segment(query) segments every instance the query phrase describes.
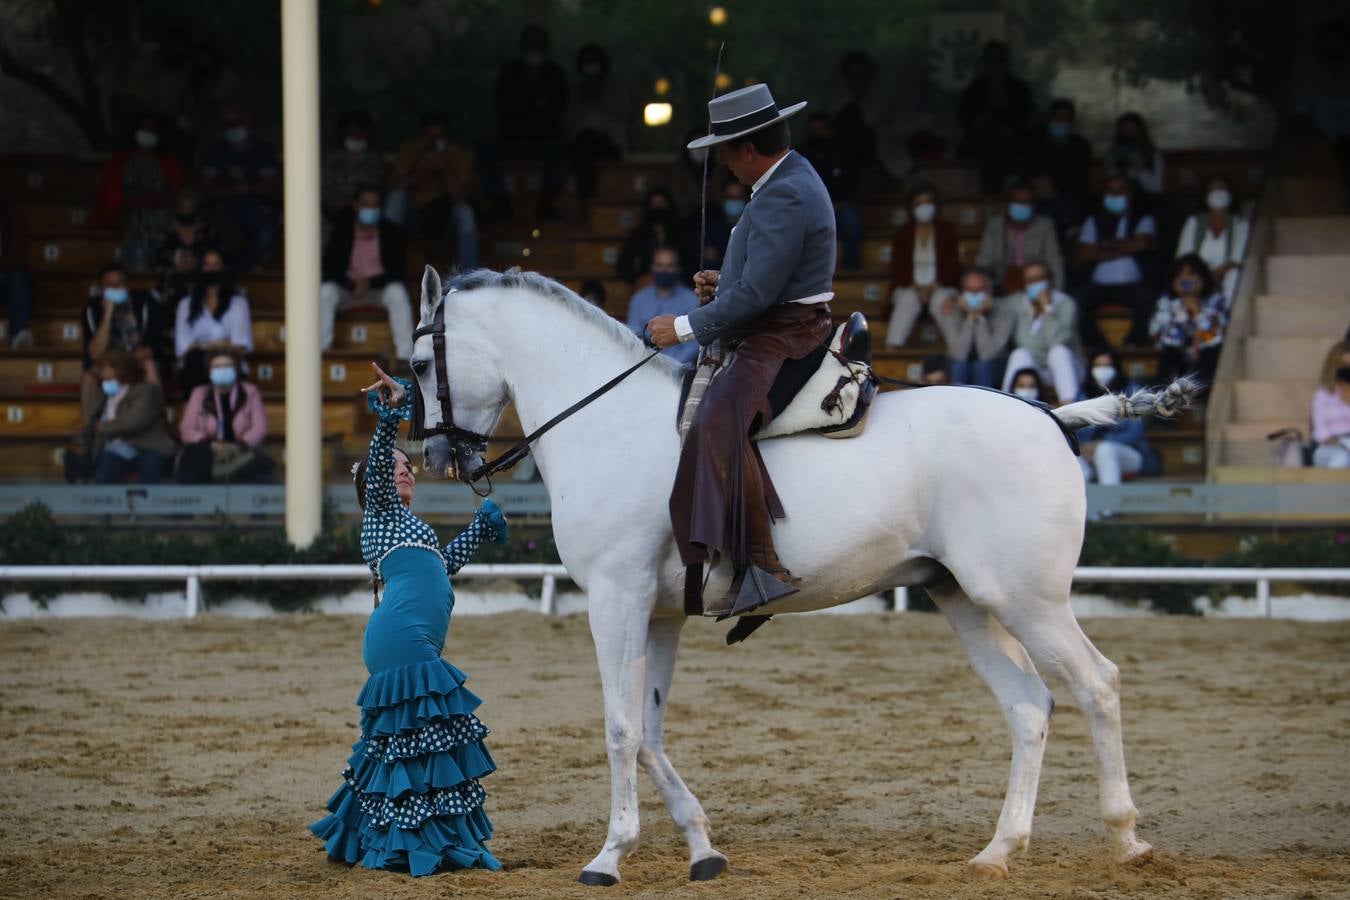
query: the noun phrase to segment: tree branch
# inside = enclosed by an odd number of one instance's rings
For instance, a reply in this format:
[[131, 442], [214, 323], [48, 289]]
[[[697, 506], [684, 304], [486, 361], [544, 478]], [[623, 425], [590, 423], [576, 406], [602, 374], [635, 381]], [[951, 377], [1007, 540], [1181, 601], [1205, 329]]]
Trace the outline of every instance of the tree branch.
[[97, 146], [100, 142], [99, 129], [91, 129], [87, 112], [83, 105], [57, 81], [49, 75], [25, 65], [15, 58], [4, 45], [0, 43], [0, 73], [26, 84], [44, 94], [54, 103], [74, 119], [91, 144]]

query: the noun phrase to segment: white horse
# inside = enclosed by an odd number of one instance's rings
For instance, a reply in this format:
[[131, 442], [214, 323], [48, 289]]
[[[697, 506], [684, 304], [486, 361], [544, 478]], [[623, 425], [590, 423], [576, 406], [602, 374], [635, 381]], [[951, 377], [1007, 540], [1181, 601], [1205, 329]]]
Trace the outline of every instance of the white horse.
[[[1061, 429], [1049, 415], [1005, 394], [957, 387], [938, 387], [880, 395], [863, 435], [845, 441], [808, 435], [768, 440], [760, 447], [788, 516], [774, 526], [775, 545], [785, 565], [804, 581], [799, 592], [768, 607], [774, 613], [823, 609], [901, 585], [925, 585], [959, 637], [977, 674], [992, 690], [1011, 730], [1013, 747], [1007, 794], [992, 841], [969, 862], [985, 875], [1007, 875], [1009, 857], [1027, 847], [1053, 700], [1040, 674], [1065, 682], [1090, 722], [1099, 768], [1101, 810], [1117, 861], [1147, 860], [1153, 849], [1137, 836], [1122, 744], [1118, 670], [1083, 634], [1069, 606], [1070, 583], [1084, 534], [1085, 494], [1080, 469]], [[585, 592], [603, 687], [606, 743], [611, 770], [611, 815], [604, 847], [582, 870], [582, 883], [612, 885], [639, 838], [637, 765], [649, 773], [689, 847], [691, 880], [713, 878], [725, 868], [727, 859], [712, 846], [708, 816], [666, 756], [663, 725], [681, 629], [684, 571], [676, 552], [667, 506], [680, 447], [674, 423], [681, 382], [676, 366], [660, 357], [536, 442], [532, 452], [550, 497], [557, 549], [572, 578]], [[428, 326], [444, 302], [445, 363], [455, 427], [488, 435], [510, 401], [528, 433], [642, 357], [646, 349], [625, 327], [556, 282], [534, 273], [478, 271], [455, 279], [443, 299], [439, 276], [428, 266], [422, 282], [421, 325]], [[1194, 385], [1183, 380], [1159, 394], [1110, 395], [1060, 408], [1053, 414], [1070, 429], [1184, 406]], [[435, 476], [470, 473], [484, 460], [473, 444], [435, 435], [424, 443], [426, 469]], [[421, 335], [411, 356], [429, 428], [441, 424], [433, 337]], [[732, 575], [723, 565], [712, 571], [707, 596], [721, 596]]]

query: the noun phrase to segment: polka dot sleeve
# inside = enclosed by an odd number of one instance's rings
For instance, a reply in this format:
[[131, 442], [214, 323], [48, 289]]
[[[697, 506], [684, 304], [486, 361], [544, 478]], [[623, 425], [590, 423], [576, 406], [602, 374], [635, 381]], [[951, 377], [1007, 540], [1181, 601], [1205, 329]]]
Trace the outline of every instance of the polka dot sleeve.
[[[368, 407], [379, 416], [379, 422], [370, 446], [366, 479], [366, 502], [367, 518], [370, 513], [386, 514], [393, 510], [401, 509], [393, 479], [393, 451], [400, 424], [411, 417], [411, 404], [405, 401], [400, 407], [392, 408], [382, 402], [377, 391], [368, 393]], [[411, 390], [411, 384], [403, 379], [396, 379], [407, 390]]]
[[444, 548], [442, 552], [449, 574], [453, 575], [469, 562], [474, 554], [486, 539], [499, 544], [507, 541], [507, 525], [505, 517], [498, 506], [492, 500], [485, 500], [476, 512], [472, 521], [463, 531]]

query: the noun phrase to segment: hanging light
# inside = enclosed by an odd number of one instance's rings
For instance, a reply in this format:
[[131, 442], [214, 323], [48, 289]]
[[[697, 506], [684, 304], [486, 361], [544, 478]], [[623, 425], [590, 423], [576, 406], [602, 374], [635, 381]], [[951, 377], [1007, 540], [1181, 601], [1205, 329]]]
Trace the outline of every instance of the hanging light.
[[668, 102], [650, 102], [645, 105], [643, 112], [643, 119], [646, 126], [657, 127], [665, 125], [671, 121], [673, 114], [673, 106]]
[[654, 86], [654, 93], [658, 96], [664, 97], [669, 93], [671, 86], [671, 82], [669, 78], [663, 76], [656, 79]]
[[733, 85], [734, 81], [733, 77], [729, 73], [721, 72], [717, 74], [715, 81], [717, 89], [721, 91], [727, 90]]
[[712, 25], [720, 27], [726, 23], [728, 16], [726, 9], [721, 6], [715, 6], [709, 10], [709, 20]]

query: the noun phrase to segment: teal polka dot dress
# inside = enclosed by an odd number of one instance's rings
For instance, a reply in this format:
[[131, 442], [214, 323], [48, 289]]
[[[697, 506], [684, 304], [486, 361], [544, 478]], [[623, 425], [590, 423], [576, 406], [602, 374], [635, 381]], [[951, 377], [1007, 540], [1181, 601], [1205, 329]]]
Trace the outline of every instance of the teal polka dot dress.
[[465, 565], [484, 540], [505, 541], [507, 525], [499, 508], [485, 500], [469, 526], [448, 545], [441, 547], [433, 530], [401, 504], [393, 482], [394, 445], [400, 423], [409, 417], [409, 404], [391, 410], [372, 393], [368, 402], [380, 419], [369, 453], [361, 544], [364, 560], [385, 585], [382, 601], [367, 623], [363, 654], [370, 676], [358, 697], [361, 735], [342, 775], [343, 782], [328, 802], [329, 815], [310, 826], [332, 859], [371, 868], [407, 872], [416, 877], [472, 866], [497, 870], [501, 865], [485, 846], [493, 831], [483, 806], [486, 795], [479, 780], [496, 768], [482, 740], [489, 732], [474, 713], [481, 701], [464, 686], [466, 674], [441, 657], [455, 598], [448, 577]]

